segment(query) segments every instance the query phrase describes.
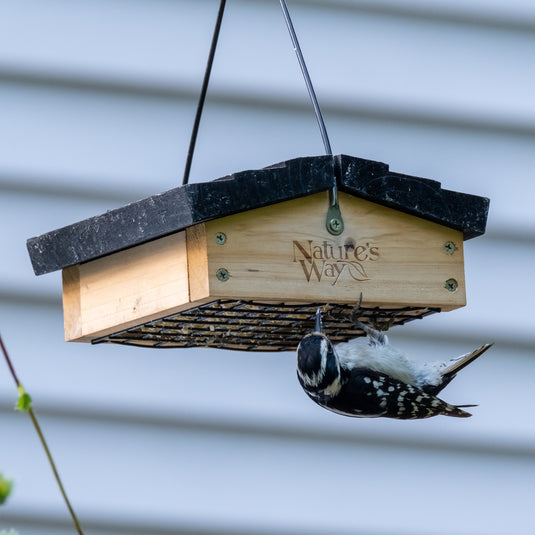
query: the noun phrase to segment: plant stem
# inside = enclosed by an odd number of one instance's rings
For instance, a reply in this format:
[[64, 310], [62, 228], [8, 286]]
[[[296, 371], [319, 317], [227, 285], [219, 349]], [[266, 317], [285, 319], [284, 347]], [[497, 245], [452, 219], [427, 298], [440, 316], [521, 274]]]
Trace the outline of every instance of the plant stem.
[[[35, 414], [31, 406], [30, 406], [27, 411], [43, 447], [57, 483], [66, 505], [69, 511], [76, 529], [79, 535], [84, 535], [79, 522], [66, 493], [49, 448]], [[17, 376], [1, 335], [0, 333], [0, 347], [4, 355], [6, 362], [18, 389], [22, 387], [21, 383]]]
[[84, 535], [76, 515], [69, 500], [63, 485], [50, 451], [39, 424], [34, 412], [30, 406], [28, 413], [30, 417], [44, 449], [49, 462], [62, 495], [66, 505], [69, 511], [77, 531], [80, 535]]
[[18, 389], [21, 385], [21, 384], [17, 376], [13, 366], [10, 359], [6, 348], [3, 341], [1, 334], [0, 335], [0, 346], [3, 353], [9, 369], [12, 375]]

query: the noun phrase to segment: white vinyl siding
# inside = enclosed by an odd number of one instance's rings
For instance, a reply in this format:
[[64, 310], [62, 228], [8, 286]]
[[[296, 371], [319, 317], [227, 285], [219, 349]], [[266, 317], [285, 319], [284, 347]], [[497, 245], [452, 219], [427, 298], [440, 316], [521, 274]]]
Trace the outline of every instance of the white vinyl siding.
[[[467, 307], [394, 329], [389, 338], [408, 352], [432, 361], [464, 353], [488, 341], [496, 346], [458, 376], [442, 395], [451, 403], [478, 403], [471, 419], [438, 418], [414, 422], [348, 419], [323, 411], [308, 399], [297, 384], [294, 354], [252, 354], [210, 350], [157, 350], [64, 343], [59, 272], [35, 278], [26, 250], [26, 239], [181, 184], [189, 136], [218, 4], [217, 0], [3, 0], [0, 11], [0, 330], [23, 383], [34, 398], [35, 407], [86, 535], [223, 533], [252, 534], [475, 535], [532, 534], [532, 503], [535, 489], [534, 358], [535, 179], [535, 4], [528, 1], [473, 0], [444, 2], [429, 0], [287, 0], [324, 115], [334, 152], [387, 162], [393, 171], [436, 179], [445, 188], [492, 198], [487, 235], [465, 242]], [[321, 139], [277, 0], [228, 0], [190, 180], [211, 180], [235, 171], [261, 167], [294, 157], [323, 154]], [[16, 480], [12, 497], [0, 508], [0, 530], [15, 527], [21, 535], [75, 533], [28, 417], [12, 410], [17, 394], [6, 368], [0, 361], [0, 472]]]

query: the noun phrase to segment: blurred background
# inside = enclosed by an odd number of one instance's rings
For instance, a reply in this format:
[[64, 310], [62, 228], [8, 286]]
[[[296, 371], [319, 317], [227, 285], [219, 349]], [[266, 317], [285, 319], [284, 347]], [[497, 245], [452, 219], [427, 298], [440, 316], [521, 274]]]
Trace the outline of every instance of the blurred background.
[[[324, 411], [308, 400], [296, 381], [294, 354], [254, 354], [209, 350], [158, 350], [64, 343], [59, 272], [35, 278], [26, 250], [25, 239], [180, 185], [188, 142], [218, 4], [211, 0], [0, 0], [0, 329], [22, 381], [30, 393], [61, 474], [86, 534], [244, 534], [480, 535], [533, 533], [535, 488], [534, 353], [535, 181], [535, 2], [525, 0], [288, 0], [290, 10], [326, 120], [334, 152], [387, 162], [391, 170], [439, 180], [445, 188], [492, 198], [487, 235], [465, 243], [467, 307], [393, 329], [391, 342], [428, 361], [456, 356], [490, 340], [496, 346], [457, 377], [441, 396], [451, 403], [479, 403], [472, 419], [437, 418], [415, 422], [349, 419]], [[208, 181], [232, 172], [262, 167], [294, 157], [323, 154], [322, 141], [277, 0], [228, 0], [190, 181]], [[12, 410], [17, 394], [6, 366], [0, 361], [0, 472], [16, 481], [11, 497], [0, 509], [0, 529], [16, 528], [21, 535], [75, 533], [29, 418]]]

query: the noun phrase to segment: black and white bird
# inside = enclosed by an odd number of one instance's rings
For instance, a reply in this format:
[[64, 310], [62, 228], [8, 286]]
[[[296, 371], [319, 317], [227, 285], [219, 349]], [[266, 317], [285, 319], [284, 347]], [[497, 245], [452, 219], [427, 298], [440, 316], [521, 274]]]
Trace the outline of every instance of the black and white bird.
[[487, 344], [467, 354], [445, 362], [421, 363], [410, 360], [404, 353], [390, 345], [386, 333], [374, 329], [358, 321], [354, 322], [368, 335], [334, 345], [323, 332], [321, 312], [318, 307], [315, 330], [302, 339], [297, 350], [297, 373], [299, 382], [309, 397], [319, 405], [336, 413], [352, 417], [384, 417], [398, 419], [418, 419], [441, 415], [456, 417], [468, 417], [472, 414], [462, 409], [476, 405], [451, 405], [436, 396], [453, 378], [458, 372], [476, 359], [493, 345]]

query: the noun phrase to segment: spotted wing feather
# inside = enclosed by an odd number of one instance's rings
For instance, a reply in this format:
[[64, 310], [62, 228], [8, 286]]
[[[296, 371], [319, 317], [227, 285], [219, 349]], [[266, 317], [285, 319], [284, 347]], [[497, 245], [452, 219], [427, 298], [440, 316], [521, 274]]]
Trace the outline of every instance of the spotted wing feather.
[[384, 374], [363, 368], [355, 368], [349, 371], [343, 371], [342, 382], [343, 387], [338, 395], [334, 396], [324, 395], [320, 392], [310, 397], [317, 403], [334, 412], [348, 416], [357, 417], [385, 417], [397, 419], [420, 419], [440, 415], [444, 415], [456, 417], [468, 417], [472, 415], [457, 406], [451, 405], [432, 395], [428, 394], [413, 386], [394, 379]]

